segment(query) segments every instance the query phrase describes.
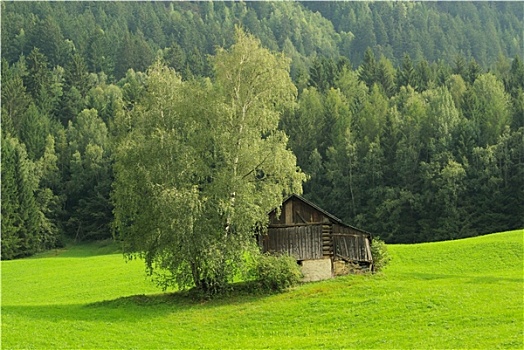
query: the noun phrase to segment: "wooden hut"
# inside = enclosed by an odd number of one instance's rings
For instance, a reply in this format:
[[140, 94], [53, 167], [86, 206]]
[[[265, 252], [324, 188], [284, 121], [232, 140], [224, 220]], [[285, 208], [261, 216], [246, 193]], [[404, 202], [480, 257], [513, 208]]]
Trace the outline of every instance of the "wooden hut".
[[370, 246], [371, 242], [371, 234], [365, 231], [346, 224], [336, 217], [301, 196], [294, 194], [284, 200], [280, 209], [276, 208], [269, 213], [269, 222], [267, 234], [259, 237], [259, 243], [263, 252], [278, 253], [286, 253], [296, 257], [297, 261], [302, 267], [305, 281], [311, 281], [331, 278], [332, 276], [346, 274], [351, 272], [371, 269], [373, 263]]

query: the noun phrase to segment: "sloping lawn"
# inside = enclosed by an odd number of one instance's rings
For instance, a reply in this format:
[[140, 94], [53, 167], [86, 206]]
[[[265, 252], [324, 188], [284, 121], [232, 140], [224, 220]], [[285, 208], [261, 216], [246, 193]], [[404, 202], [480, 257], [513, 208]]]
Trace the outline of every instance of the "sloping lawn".
[[277, 295], [259, 296], [236, 295], [229, 298], [204, 302], [192, 300], [179, 294], [162, 294], [144, 276], [144, 267], [141, 261], [127, 262], [109, 246], [92, 245], [76, 246], [60, 251], [52, 251], [35, 258], [2, 262], [2, 348], [112, 348], [334, 348], [524, 348], [524, 308], [523, 249], [524, 231], [520, 230], [456, 241], [411, 245], [390, 245], [389, 250], [393, 258], [390, 265], [382, 274], [373, 276], [347, 276], [327, 281], [302, 285], [289, 292]]

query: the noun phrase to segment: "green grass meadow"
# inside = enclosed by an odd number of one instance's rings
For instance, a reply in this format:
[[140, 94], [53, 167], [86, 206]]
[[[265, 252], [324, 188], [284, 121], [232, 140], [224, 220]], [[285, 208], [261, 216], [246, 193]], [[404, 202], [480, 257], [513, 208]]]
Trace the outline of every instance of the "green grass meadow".
[[410, 245], [389, 245], [392, 262], [383, 273], [376, 275], [352, 275], [321, 282], [305, 284], [283, 294], [250, 296], [241, 294], [210, 301], [196, 301], [176, 293], [162, 293], [144, 277], [144, 264], [140, 261], [125, 262], [121, 254], [116, 253], [113, 246], [101, 243], [48, 252], [33, 258], [2, 262], [1, 342], [4, 349], [108, 348], [112, 349], [245, 348], [473, 348], [481, 349], [524, 348], [524, 284], [523, 273], [524, 229], [456, 241]]

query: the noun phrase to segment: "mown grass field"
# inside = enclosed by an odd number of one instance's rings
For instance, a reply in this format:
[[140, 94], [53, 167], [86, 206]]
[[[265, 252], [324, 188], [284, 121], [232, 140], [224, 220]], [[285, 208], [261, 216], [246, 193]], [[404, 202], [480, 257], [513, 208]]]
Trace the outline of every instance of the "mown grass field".
[[87, 348], [171, 348], [478, 348], [483, 349], [506, 348], [524, 348], [524, 290], [523, 269], [524, 231], [520, 230], [455, 241], [412, 245], [392, 245], [388, 247], [393, 259], [383, 274], [372, 276], [347, 276], [327, 281], [302, 285], [286, 293], [266, 296], [237, 295], [227, 299], [199, 302], [174, 294], [162, 294], [144, 276], [143, 262], [138, 261], [127, 262], [109, 246], [98, 245], [78, 246], [28, 259], [2, 262], [2, 348], [66, 349]]

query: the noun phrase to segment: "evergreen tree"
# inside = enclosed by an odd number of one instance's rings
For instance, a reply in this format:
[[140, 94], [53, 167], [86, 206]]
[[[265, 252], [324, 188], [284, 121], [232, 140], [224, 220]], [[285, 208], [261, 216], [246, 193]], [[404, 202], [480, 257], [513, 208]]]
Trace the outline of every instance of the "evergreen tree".
[[415, 71], [415, 81], [416, 91], [420, 92], [424, 91], [433, 86], [435, 80], [432, 72], [427, 60], [423, 59], [416, 64]]
[[36, 24], [33, 28], [31, 35], [31, 47], [37, 48], [49, 61], [52, 66], [63, 65], [68, 54], [63, 35], [60, 26], [54, 16], [48, 15], [41, 19], [37, 19]]
[[22, 249], [22, 238], [23, 222], [19, 211], [20, 209], [18, 195], [18, 185], [16, 181], [16, 145], [15, 140], [8, 135], [6, 137], [2, 132], [2, 145], [1, 149], [2, 157], [1, 178], [2, 176], [1, 186], [2, 198], [1, 215], [2, 213], [1, 221], [2, 237], [1, 244], [2, 260], [8, 259], [12, 259], [23, 254]]
[[164, 59], [167, 65], [175, 69], [176, 72], [182, 73], [186, 66], [186, 53], [178, 43], [173, 42], [170, 47], [166, 48], [164, 55]]
[[34, 196], [39, 182], [36, 176], [34, 163], [29, 160], [24, 145], [8, 134], [2, 136], [2, 255], [2, 259], [11, 259], [31, 255], [40, 249], [40, 238], [38, 234], [41, 221], [41, 215]]
[[398, 88], [403, 86], [407, 87], [409, 85], [414, 88], [417, 88], [415, 80], [415, 69], [412, 61], [409, 54], [405, 53], [403, 57], [402, 63], [397, 75], [397, 84]]
[[4, 60], [1, 61], [2, 67], [1, 73], [2, 83], [1, 95], [2, 99], [2, 130], [6, 130], [13, 135], [17, 135], [21, 126], [25, 112], [30, 102], [30, 98], [27, 93], [24, 85], [23, 78], [25, 65], [23, 64], [23, 60], [18, 65], [19, 68], [13, 67], [8, 67], [8, 63]]
[[60, 102], [59, 112], [58, 113], [60, 121], [64, 127], [67, 127], [68, 123], [72, 120], [84, 109], [85, 105], [85, 100], [82, 96], [80, 92], [76, 87], [72, 86], [64, 92], [64, 94]]
[[336, 78], [337, 73], [337, 69], [332, 59], [323, 58], [321, 59], [315, 59], [309, 73], [310, 73], [309, 85], [316, 88], [318, 91], [323, 92], [328, 90], [333, 85]]
[[377, 66], [373, 52], [369, 46], [365, 51], [363, 63], [359, 66], [359, 79], [366, 84], [367, 88], [371, 88], [376, 81], [376, 75]]
[[89, 83], [87, 66], [85, 62], [83, 57], [78, 53], [74, 53], [66, 65], [65, 68], [64, 90], [67, 91], [74, 87], [77, 89], [83, 99], [89, 90]]
[[[51, 82], [51, 74], [46, 56], [37, 48], [34, 48], [27, 58], [27, 68], [28, 70], [25, 83], [27, 90], [35, 100], [41, 103], [41, 101], [48, 92]], [[42, 98], [39, 96], [43, 95]]]
[[20, 140], [25, 144], [29, 158], [34, 161], [43, 156], [47, 137], [51, 133], [50, 120], [46, 115], [41, 114], [35, 105], [32, 102], [24, 115], [19, 131]]
[[519, 90], [524, 90], [524, 64], [518, 54], [513, 60], [511, 66], [509, 78], [507, 86], [507, 90], [514, 95], [514, 92]]
[[90, 38], [88, 39], [87, 60], [86, 60], [90, 71], [97, 73], [100, 72], [104, 72], [107, 74], [112, 74], [115, 67], [114, 56], [111, 46], [111, 39], [102, 28], [98, 27], [97, 26], [91, 34]]
[[466, 81], [470, 84], [473, 84], [477, 77], [482, 73], [482, 69], [478, 63], [473, 59], [469, 62], [466, 73], [468, 80]]
[[456, 55], [453, 61], [453, 65], [452, 72], [454, 74], [459, 75], [465, 80], [463, 81], [467, 81], [469, 80], [467, 76], [467, 64], [463, 56], [461, 55]]
[[381, 88], [384, 93], [388, 98], [393, 96], [396, 91], [395, 79], [396, 72], [392, 64], [385, 56], [381, 56], [381, 57], [377, 65], [376, 72], [376, 76], [375, 81], [380, 84]]

